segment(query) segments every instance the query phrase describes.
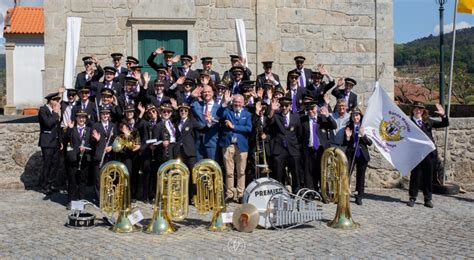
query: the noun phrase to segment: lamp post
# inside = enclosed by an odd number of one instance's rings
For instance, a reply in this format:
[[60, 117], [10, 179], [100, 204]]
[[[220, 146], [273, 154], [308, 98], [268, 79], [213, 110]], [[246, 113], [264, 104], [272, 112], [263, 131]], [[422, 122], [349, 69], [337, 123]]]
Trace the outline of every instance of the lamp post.
[[440, 39], [439, 51], [440, 55], [440, 59], [439, 80], [439, 89], [440, 103], [444, 108], [445, 106], [445, 85], [444, 80], [445, 82], [444, 75], [444, 19], [443, 15], [444, 11], [444, 4], [448, 1], [446, 0], [435, 0], [436, 2], [439, 6], [439, 11], [440, 23], [439, 25], [440, 29], [439, 33]]

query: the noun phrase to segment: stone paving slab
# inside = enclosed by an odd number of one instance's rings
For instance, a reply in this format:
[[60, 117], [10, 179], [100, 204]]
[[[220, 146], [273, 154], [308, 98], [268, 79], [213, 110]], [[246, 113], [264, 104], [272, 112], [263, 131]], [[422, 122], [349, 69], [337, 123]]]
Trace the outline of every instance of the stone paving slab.
[[[426, 208], [419, 201], [413, 209], [405, 205], [408, 195], [406, 190], [370, 190], [363, 206], [350, 204], [354, 220], [362, 225], [359, 229], [352, 231], [335, 230], [326, 226], [326, 222], [333, 218], [336, 208], [333, 204], [323, 205], [323, 221], [297, 228], [284, 231], [257, 229], [252, 233], [242, 233], [235, 231], [211, 232], [205, 229], [210, 220], [210, 213], [200, 217], [194, 207], [190, 207], [189, 219], [178, 223], [180, 229], [172, 234], [164, 236], [151, 235], [140, 232], [129, 234], [115, 234], [99, 221], [97, 226], [88, 230], [75, 230], [65, 226], [68, 212], [64, 206], [66, 196], [58, 193], [45, 200], [43, 195], [35, 191], [13, 190], [1, 190], [0, 213], [2, 223], [0, 227], [0, 258], [49, 258], [53, 257], [66, 258], [163, 258], [167, 259], [184, 258], [316, 258], [320, 257], [403, 258], [411, 257], [422, 258], [474, 258], [474, 193], [461, 194], [454, 196], [434, 196], [435, 209]], [[152, 213], [150, 204], [137, 203], [146, 218], [150, 218]], [[88, 211], [100, 216], [100, 212], [90, 206]], [[230, 204], [229, 210], [235, 208], [237, 204]]]

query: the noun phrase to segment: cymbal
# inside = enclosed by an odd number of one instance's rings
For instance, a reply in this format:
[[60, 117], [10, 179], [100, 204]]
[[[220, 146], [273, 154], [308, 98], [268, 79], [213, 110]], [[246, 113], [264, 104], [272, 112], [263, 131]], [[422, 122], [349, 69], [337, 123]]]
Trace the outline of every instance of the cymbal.
[[253, 231], [257, 226], [259, 219], [259, 213], [257, 208], [252, 204], [246, 203], [247, 204], [243, 204], [233, 212], [233, 225], [237, 230], [241, 232], [245, 232], [249, 233]]

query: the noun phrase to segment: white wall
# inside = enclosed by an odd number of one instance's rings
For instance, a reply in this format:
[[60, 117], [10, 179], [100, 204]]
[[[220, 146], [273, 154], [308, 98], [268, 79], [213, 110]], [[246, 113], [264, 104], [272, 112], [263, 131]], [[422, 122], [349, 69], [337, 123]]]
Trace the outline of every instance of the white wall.
[[44, 103], [43, 82], [43, 78], [42, 71], [45, 67], [44, 62], [44, 44], [43, 35], [39, 36], [30, 36], [15, 37], [14, 41], [16, 45], [13, 55], [14, 69], [14, 103], [17, 109], [22, 109], [25, 107], [37, 107]]

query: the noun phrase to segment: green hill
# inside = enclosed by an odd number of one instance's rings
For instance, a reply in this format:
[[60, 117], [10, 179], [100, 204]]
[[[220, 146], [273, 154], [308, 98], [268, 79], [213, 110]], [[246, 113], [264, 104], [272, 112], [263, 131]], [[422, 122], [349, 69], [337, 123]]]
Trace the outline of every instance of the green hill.
[[[418, 39], [408, 43], [402, 44], [395, 44], [394, 61], [395, 66], [398, 67], [412, 65], [423, 67], [439, 64], [439, 36], [430, 35], [430, 36]], [[466, 29], [458, 30], [456, 34], [455, 67], [458, 69], [465, 71], [469, 74], [474, 74], [474, 26]], [[449, 64], [450, 60], [453, 33], [445, 34], [445, 60], [446, 64]]]

